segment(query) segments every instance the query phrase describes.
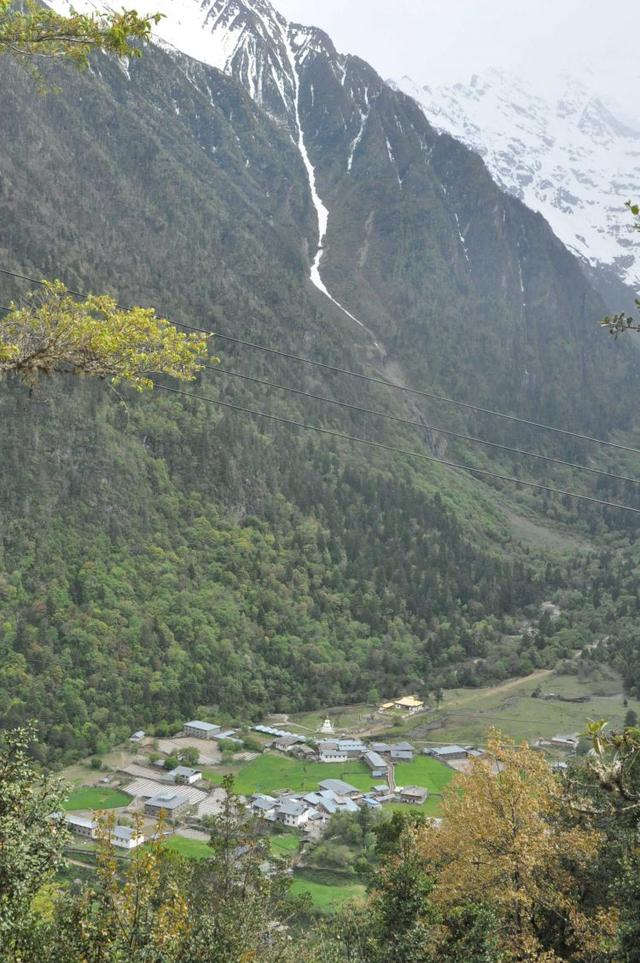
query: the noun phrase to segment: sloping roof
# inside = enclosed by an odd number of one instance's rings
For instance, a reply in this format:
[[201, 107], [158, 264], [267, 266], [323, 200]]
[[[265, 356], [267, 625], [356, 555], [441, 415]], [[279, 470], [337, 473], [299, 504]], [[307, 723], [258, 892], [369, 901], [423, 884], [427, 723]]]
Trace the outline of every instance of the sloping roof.
[[432, 752], [437, 755], [442, 756], [464, 753], [466, 754], [467, 750], [462, 747], [458, 745], [445, 745], [433, 749]]
[[256, 797], [251, 801], [251, 806], [258, 809], [267, 811], [275, 807], [276, 801], [274, 797], [267, 795], [261, 795]]
[[218, 731], [221, 726], [198, 720], [193, 720], [185, 723], [185, 727], [188, 727], [198, 729], [204, 732], [209, 732]]
[[421, 798], [426, 798], [428, 794], [427, 790], [422, 787], [413, 786], [409, 786], [396, 790], [400, 795], [411, 796]]
[[387, 765], [385, 761], [377, 752], [371, 750], [364, 753], [364, 760], [372, 769], [379, 770], [386, 770]]
[[415, 695], [408, 695], [396, 700], [395, 700], [394, 704], [407, 708], [418, 708], [423, 706], [424, 704], [420, 699], [419, 701]]
[[137, 832], [133, 827], [117, 825], [113, 829], [112, 833], [116, 839], [129, 840], [134, 837], [137, 837], [143, 834]]
[[397, 749], [393, 748], [391, 751], [391, 758], [393, 759], [406, 760], [411, 761], [413, 757], [413, 753], [412, 750]]
[[177, 777], [181, 777], [190, 778], [196, 775], [201, 775], [201, 771], [185, 766], [180, 765], [170, 771], [169, 775], [174, 779]]
[[73, 814], [72, 812], [65, 815], [65, 821], [71, 826], [76, 826], [89, 829], [95, 829], [97, 825], [94, 819]]
[[385, 743], [372, 743], [370, 747], [374, 752], [390, 752], [391, 746]]
[[339, 795], [348, 795], [359, 791], [353, 786], [339, 779], [330, 779], [322, 780], [319, 784], [322, 789], [334, 790], [332, 791]]
[[278, 806], [279, 812], [288, 815], [295, 816], [303, 814], [306, 808], [299, 800], [288, 799], [281, 802]]
[[399, 742], [392, 745], [392, 749], [408, 751], [414, 751], [414, 746], [409, 743], [405, 741], [406, 742]]

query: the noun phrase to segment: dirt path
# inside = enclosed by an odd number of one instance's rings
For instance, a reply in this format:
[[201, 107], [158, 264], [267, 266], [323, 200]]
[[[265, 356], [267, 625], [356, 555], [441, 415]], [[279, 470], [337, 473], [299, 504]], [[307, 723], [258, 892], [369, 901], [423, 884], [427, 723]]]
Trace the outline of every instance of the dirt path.
[[480, 690], [476, 689], [461, 696], [454, 697], [450, 700], [445, 700], [442, 704], [441, 708], [445, 711], [451, 708], [457, 708], [465, 705], [471, 702], [475, 703], [480, 699], [498, 695], [529, 683], [539, 681], [549, 676], [553, 673], [554, 669], [541, 669], [527, 676], [514, 679], [496, 686]]

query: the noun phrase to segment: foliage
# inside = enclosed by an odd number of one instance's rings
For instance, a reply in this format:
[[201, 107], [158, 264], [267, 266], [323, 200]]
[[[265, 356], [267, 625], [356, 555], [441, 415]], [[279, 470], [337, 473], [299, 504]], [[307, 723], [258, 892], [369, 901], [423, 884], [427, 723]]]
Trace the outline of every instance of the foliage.
[[[604, 317], [600, 322], [601, 326], [606, 327], [611, 335], [617, 338], [621, 334], [629, 330], [636, 331], [640, 331], [640, 319], [637, 319], [625, 312], [622, 312], [609, 316]], [[634, 226], [636, 230], [640, 230], [640, 205], [628, 201], [627, 206], [635, 220]], [[640, 298], [636, 298], [636, 307], [640, 309]]]
[[499, 916], [502, 951], [514, 959], [527, 958], [548, 952], [557, 952], [563, 959], [568, 947], [578, 960], [580, 953], [603, 952], [615, 934], [616, 914], [603, 905], [588, 908], [581, 905], [582, 878], [596, 857], [603, 837], [596, 831], [565, 819], [563, 786], [543, 757], [531, 749], [502, 740], [496, 732], [488, 742], [488, 757], [472, 760], [470, 773], [456, 779], [446, 797], [441, 828], [420, 831], [418, 846], [434, 873], [433, 901], [447, 911], [467, 901], [490, 904]]
[[138, 307], [124, 310], [109, 295], [91, 295], [82, 300], [76, 299], [59, 280], [45, 283], [43, 290], [32, 294], [27, 304], [13, 307], [0, 322], [0, 375], [13, 371], [29, 384], [35, 384], [40, 376], [60, 372], [110, 378], [116, 383], [123, 382], [142, 390], [154, 386], [149, 374], [165, 374], [181, 380], [193, 380], [200, 367], [197, 362], [206, 350], [207, 336], [178, 332], [167, 320], [157, 317], [154, 309]]
[[62, 853], [66, 832], [60, 818], [52, 818], [60, 808], [63, 792], [61, 781], [41, 775], [35, 766], [30, 751], [36, 736], [35, 728], [30, 726], [2, 733], [0, 740], [0, 956], [5, 959], [19, 958], [33, 936], [38, 924], [32, 906], [33, 899], [41, 887], [51, 881], [62, 862]]
[[[112, 818], [103, 817], [100, 821], [96, 881], [79, 892], [61, 894], [50, 937], [51, 959], [71, 963], [125, 960], [173, 961], [177, 959], [190, 925], [187, 897], [188, 878], [181, 865], [176, 863], [167, 855], [161, 842], [162, 826], [157, 827], [155, 840], [134, 850], [124, 870], [117, 858], [117, 852], [111, 840]], [[139, 820], [138, 831], [143, 830]]]
[[71, 12], [67, 17], [33, 0], [18, 4], [10, 0], [0, 0], [0, 54], [7, 54], [20, 61], [29, 63], [46, 58], [65, 59], [80, 67], [87, 67], [90, 51], [101, 50], [119, 57], [139, 57], [142, 51], [136, 41], [146, 42], [150, 39], [152, 27], [161, 20], [161, 14], [140, 17], [135, 10], [87, 15]]

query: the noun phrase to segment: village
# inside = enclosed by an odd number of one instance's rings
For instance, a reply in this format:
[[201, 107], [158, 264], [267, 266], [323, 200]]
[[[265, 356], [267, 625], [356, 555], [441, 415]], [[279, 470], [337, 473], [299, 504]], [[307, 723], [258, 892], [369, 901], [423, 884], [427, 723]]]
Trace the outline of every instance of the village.
[[[276, 833], [286, 830], [297, 835], [300, 847], [322, 837], [333, 814], [415, 807], [437, 823], [442, 793], [456, 772], [464, 772], [473, 758], [484, 756], [484, 750], [475, 745], [429, 744], [382, 738], [382, 733], [394, 730], [390, 719], [407, 721], [424, 713], [427, 707], [414, 695], [406, 695], [378, 706], [379, 733], [365, 736], [337, 732], [328, 717], [310, 734], [294, 723], [288, 729], [280, 719], [239, 729], [200, 719], [186, 721], [181, 731], [166, 739], [155, 739], [140, 729], [132, 734], [121, 764], [107, 774], [96, 773], [94, 784], [69, 795], [64, 820], [78, 839], [92, 843], [100, 833], [97, 811], [108, 808], [113, 814], [109, 831], [113, 845], [124, 851], [137, 848], [155, 835], [159, 819], [169, 840], [180, 850], [207, 844], [206, 819], [221, 812], [226, 794], [222, 782], [226, 769], [237, 770], [234, 787], [246, 809], [264, 824], [265, 831]], [[553, 741], [567, 751], [574, 751], [578, 741], [572, 736], [559, 736]]]

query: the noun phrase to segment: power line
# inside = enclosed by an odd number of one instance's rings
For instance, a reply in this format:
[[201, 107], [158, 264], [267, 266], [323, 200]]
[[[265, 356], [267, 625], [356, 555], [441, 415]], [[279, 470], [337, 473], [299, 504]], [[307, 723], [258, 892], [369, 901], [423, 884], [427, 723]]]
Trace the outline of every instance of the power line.
[[284, 385], [230, 370], [218, 365], [205, 365], [201, 367], [211, 371], [269, 387], [299, 395], [303, 397], [392, 421], [396, 423], [424, 430], [430, 430], [469, 442], [550, 462], [574, 469], [599, 475], [620, 481], [640, 484], [640, 479], [633, 478], [549, 456], [485, 440], [423, 422], [413, 421], [376, 410], [319, 395], [290, 386]]
[[[610, 448], [640, 455], [640, 449], [637, 449], [554, 426], [511, 415], [495, 410], [452, 399], [446, 396], [413, 388], [383, 379], [366, 375], [343, 368], [289, 353], [273, 348], [226, 335], [219, 332], [193, 325], [180, 321], [172, 321], [175, 325], [212, 336], [228, 342], [279, 356], [286, 359], [310, 365], [410, 394], [468, 409], [539, 429], [553, 432]], [[0, 273], [41, 285], [46, 285], [44, 281], [0, 268]], [[79, 297], [85, 297], [81, 293], [67, 288], [69, 293]]]
[[611, 502], [586, 495], [551, 487], [505, 475], [453, 462], [417, 451], [397, 447], [353, 436], [345, 433], [284, 418], [261, 411], [206, 397], [153, 382], [157, 388], [193, 399], [260, 417], [278, 423], [302, 429], [315, 431], [330, 436], [383, 450], [431, 461], [453, 469], [459, 469], [479, 475], [517, 484], [534, 489], [578, 499], [608, 507], [640, 514], [640, 509], [625, 505]]

